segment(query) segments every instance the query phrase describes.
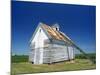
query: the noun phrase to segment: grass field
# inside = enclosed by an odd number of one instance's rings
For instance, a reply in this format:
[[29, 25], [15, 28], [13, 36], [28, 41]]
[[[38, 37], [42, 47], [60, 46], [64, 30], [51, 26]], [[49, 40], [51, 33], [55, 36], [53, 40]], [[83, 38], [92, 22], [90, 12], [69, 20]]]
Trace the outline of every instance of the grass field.
[[54, 64], [48, 65], [49, 64], [36, 65], [26, 62], [12, 63], [11, 74], [14, 75], [18, 74], [33, 73], [39, 73], [42, 72], [40, 73], [46, 72], [50, 72], [65, 71], [71, 71], [80, 70], [84, 70], [95, 69], [96, 68], [96, 64], [91, 64], [89, 60], [85, 59], [76, 59], [74, 60], [75, 62], [74, 63], [64, 62]]

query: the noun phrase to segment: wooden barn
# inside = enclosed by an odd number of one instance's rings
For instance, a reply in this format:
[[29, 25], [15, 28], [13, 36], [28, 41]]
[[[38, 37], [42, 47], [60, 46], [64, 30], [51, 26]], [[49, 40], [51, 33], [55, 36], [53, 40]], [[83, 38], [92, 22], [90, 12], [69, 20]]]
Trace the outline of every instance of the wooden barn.
[[50, 26], [43, 23], [39, 23], [35, 31], [32, 36], [31, 40], [30, 41], [30, 48], [29, 57], [29, 61], [33, 63], [34, 64], [42, 64], [46, 63], [49, 64], [53, 63], [58, 62], [69, 60], [73, 60], [75, 58], [74, 47], [70, 41], [72, 40], [62, 32], [61, 32], [59, 28], [60, 28], [58, 24], [57, 24]]

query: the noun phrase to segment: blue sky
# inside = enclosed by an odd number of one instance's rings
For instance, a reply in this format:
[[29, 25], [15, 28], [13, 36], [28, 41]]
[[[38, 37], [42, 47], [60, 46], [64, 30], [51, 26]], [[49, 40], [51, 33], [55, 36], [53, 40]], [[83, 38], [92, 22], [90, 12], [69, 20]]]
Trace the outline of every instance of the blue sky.
[[29, 41], [39, 22], [41, 22], [45, 23], [49, 25], [53, 25], [54, 23], [58, 23], [60, 26], [60, 31], [64, 32], [67, 35], [81, 48], [85, 51], [88, 52], [95, 52], [96, 48], [95, 47], [95, 28], [96, 23], [95, 18], [96, 17], [95, 14], [96, 7], [94, 6], [79, 5], [63, 4], [56, 4], [46, 3], [32, 2], [14, 1], [12, 1], [11, 17], [12, 19], [12, 45], [11, 49], [13, 54], [28, 54], [30, 49], [29, 48]]

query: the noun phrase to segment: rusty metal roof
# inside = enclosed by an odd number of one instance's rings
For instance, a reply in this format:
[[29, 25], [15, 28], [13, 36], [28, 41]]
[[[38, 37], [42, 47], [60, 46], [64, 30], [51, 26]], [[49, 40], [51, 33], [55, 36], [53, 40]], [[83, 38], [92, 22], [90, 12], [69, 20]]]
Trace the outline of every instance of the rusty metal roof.
[[41, 25], [44, 30], [46, 30], [49, 35], [54, 39], [64, 41], [68, 43], [70, 43], [69, 39], [67, 38], [66, 37], [62, 32], [56, 30], [49, 26], [45, 24], [43, 24]]

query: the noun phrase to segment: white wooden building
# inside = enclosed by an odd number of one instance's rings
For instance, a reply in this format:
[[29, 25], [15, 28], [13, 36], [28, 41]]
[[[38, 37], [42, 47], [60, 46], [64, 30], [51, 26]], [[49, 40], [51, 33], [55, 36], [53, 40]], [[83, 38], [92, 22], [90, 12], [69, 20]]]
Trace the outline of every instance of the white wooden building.
[[32, 37], [30, 41], [30, 48], [29, 57], [29, 61], [35, 64], [51, 63], [60, 62], [60, 61], [73, 60], [75, 56], [74, 49], [74, 47], [70, 42], [71, 39], [62, 32], [59, 30], [59, 26], [60, 25], [56, 24], [52, 26], [49, 26], [45, 24], [41, 23], [40, 22], [32, 36]]

